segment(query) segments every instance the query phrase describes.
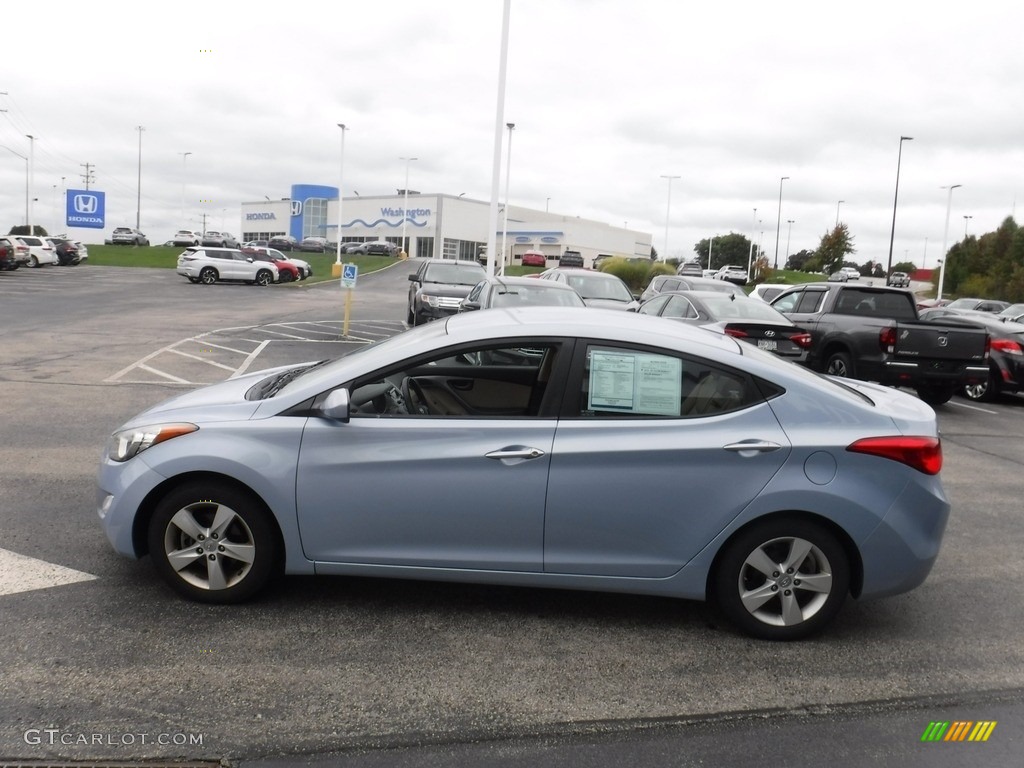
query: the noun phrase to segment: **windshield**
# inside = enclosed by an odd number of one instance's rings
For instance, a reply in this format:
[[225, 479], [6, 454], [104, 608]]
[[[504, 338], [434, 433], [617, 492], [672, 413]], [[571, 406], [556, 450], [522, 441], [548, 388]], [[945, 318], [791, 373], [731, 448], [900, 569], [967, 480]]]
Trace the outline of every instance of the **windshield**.
[[716, 319], [737, 318], [750, 320], [789, 324], [789, 320], [777, 310], [762, 302], [746, 298], [735, 298], [723, 292], [721, 295], [707, 296], [701, 299], [709, 311]]
[[611, 279], [607, 276], [602, 277], [597, 274], [575, 274], [568, 276], [568, 283], [585, 299], [602, 299], [627, 302], [632, 302], [633, 298], [625, 284], [616, 278]]
[[534, 286], [517, 286], [496, 290], [490, 304], [494, 307], [539, 306], [584, 306], [582, 299], [573, 291], [550, 287], [541, 284]]
[[454, 284], [475, 286], [486, 273], [481, 266], [462, 265], [430, 264], [424, 275], [424, 282]]

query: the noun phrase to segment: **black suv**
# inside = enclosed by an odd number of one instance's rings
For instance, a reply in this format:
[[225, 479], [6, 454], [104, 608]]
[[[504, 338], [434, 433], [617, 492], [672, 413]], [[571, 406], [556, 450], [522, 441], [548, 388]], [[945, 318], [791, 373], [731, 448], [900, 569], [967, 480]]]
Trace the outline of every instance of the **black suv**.
[[459, 312], [461, 303], [475, 285], [486, 278], [487, 272], [477, 261], [429, 259], [422, 263], [416, 273], [409, 275], [410, 286], [408, 300], [407, 323], [412, 326]]
[[559, 267], [584, 267], [584, 261], [580, 252], [575, 250], [566, 250], [559, 259]]

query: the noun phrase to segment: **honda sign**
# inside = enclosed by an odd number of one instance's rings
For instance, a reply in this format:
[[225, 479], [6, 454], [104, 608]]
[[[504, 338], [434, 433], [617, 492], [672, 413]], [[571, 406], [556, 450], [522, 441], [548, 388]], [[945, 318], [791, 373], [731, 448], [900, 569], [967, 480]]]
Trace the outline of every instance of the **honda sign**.
[[66, 225], [70, 227], [93, 228], [101, 229], [105, 227], [105, 193], [97, 191], [68, 189], [66, 193]]

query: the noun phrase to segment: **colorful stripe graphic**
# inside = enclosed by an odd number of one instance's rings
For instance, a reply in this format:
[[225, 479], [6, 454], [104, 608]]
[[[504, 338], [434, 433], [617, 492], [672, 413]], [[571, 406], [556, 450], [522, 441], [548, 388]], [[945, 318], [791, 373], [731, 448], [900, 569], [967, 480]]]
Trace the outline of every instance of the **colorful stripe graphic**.
[[940, 741], [953, 742], [971, 741], [976, 742], [983, 742], [988, 740], [997, 724], [997, 721], [932, 721], [925, 729], [920, 740], [924, 742], [936, 742]]

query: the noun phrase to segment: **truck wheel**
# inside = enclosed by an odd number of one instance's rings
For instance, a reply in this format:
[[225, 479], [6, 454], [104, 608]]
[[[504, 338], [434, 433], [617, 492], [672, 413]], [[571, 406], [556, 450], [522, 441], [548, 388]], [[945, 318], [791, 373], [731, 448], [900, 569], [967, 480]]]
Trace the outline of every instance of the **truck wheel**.
[[997, 377], [991, 370], [987, 378], [984, 382], [965, 385], [962, 389], [962, 393], [965, 398], [977, 402], [986, 402], [991, 401], [997, 398], [999, 393], [999, 386]]
[[920, 399], [926, 403], [933, 406], [943, 404], [949, 401], [955, 392], [955, 385], [945, 384], [924, 384], [917, 387], [917, 392]]
[[854, 366], [851, 358], [849, 354], [845, 352], [834, 352], [828, 358], [825, 367], [825, 373], [831, 375], [849, 378], [855, 378]]

